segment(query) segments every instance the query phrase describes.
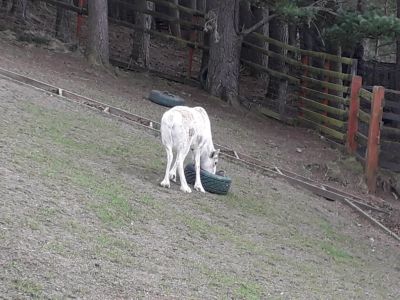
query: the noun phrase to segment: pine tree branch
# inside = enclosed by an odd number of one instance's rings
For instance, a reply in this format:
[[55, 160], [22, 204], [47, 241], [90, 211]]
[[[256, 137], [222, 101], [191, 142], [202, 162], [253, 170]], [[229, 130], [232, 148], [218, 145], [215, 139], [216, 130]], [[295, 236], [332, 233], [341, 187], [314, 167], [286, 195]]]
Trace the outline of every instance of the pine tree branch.
[[241, 35], [243, 37], [244, 37], [251, 33], [255, 31], [264, 25], [277, 16], [277, 14], [273, 14], [265, 17], [260, 21], [254, 25], [249, 28], [245, 30], [242, 30]]
[[[244, 37], [251, 33], [255, 31], [267, 23], [272, 19], [278, 16], [280, 14], [276, 13], [269, 16], [264, 17], [262, 20], [247, 29], [241, 31], [241, 36]], [[333, 15], [337, 16], [338, 14], [334, 12], [330, 9], [325, 7], [326, 1], [327, 0], [319, 0], [307, 6], [301, 7], [304, 9], [312, 9], [318, 12], [320, 11], [332, 14]]]

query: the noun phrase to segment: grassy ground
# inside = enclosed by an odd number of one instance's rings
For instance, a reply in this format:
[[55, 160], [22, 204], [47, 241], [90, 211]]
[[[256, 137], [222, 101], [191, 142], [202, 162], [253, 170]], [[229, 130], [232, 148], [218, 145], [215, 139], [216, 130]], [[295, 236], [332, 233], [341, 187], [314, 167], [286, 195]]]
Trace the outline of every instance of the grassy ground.
[[335, 298], [396, 298], [399, 294], [400, 260], [399, 249], [377, 231], [359, 225], [339, 204], [324, 201], [273, 178], [269, 178], [223, 161], [222, 166], [234, 180], [232, 191], [227, 197], [198, 194], [184, 195], [176, 185], [169, 191], [158, 186], [164, 167], [164, 152], [157, 137], [70, 103], [64, 102], [35, 90], [0, 79], [0, 195], [0, 295], [6, 298], [56, 298], [67, 297], [90, 298], [244, 299]]

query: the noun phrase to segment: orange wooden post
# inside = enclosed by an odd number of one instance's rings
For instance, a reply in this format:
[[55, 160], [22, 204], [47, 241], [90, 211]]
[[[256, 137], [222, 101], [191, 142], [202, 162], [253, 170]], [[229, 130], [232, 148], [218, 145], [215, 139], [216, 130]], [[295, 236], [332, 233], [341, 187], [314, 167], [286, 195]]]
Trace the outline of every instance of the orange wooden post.
[[374, 86], [373, 91], [373, 96], [371, 106], [371, 119], [370, 119], [366, 159], [366, 173], [367, 185], [370, 193], [376, 193], [376, 185], [377, 173], [379, 165], [380, 138], [380, 126], [382, 121], [383, 107], [384, 95], [385, 91], [383, 86]]
[[[77, 18], [76, 36], [79, 43], [80, 38], [80, 34], [83, 21], [83, 17], [82, 13], [78, 13]], [[79, 0], [78, 5], [80, 9], [83, 9], [84, 4], [84, 0]]]
[[353, 76], [351, 84], [351, 92], [349, 112], [348, 120], [347, 141], [346, 146], [348, 152], [352, 154], [356, 152], [357, 146], [356, 136], [358, 129], [358, 113], [360, 104], [359, 95], [362, 84], [362, 76]]

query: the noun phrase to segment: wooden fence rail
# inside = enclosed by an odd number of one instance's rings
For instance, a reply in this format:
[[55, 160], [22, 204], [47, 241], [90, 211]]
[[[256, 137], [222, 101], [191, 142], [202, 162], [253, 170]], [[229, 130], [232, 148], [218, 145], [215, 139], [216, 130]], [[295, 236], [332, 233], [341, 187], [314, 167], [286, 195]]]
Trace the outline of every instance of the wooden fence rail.
[[297, 60], [281, 54], [276, 53], [272, 51], [258, 46], [248, 42], [244, 41], [243, 43], [243, 47], [250, 48], [258, 52], [266, 55], [269, 57], [275, 58], [287, 63], [291, 66], [295, 67], [299, 67], [307, 70], [314, 74], [319, 75], [323, 75], [344, 80], [351, 80], [352, 76], [351, 74], [347, 74], [343, 73], [319, 68], [304, 64]]
[[311, 57], [320, 58], [320, 59], [329, 60], [336, 62], [342, 63], [348, 65], [353, 65], [354, 63], [354, 59], [334, 55], [326, 53], [302, 49], [273, 39], [269, 37], [263, 35], [255, 32], [251, 34], [251, 35], [261, 41], [266, 42], [273, 45], [287, 50], [296, 53], [304, 55]]

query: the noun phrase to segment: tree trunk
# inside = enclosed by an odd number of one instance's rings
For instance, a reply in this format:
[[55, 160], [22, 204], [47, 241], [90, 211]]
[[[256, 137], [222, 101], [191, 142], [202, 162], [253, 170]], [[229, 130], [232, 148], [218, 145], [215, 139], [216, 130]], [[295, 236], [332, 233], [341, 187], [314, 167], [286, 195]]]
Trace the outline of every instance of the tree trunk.
[[[71, 29], [74, 15], [74, 13], [59, 7], [57, 7], [56, 20], [56, 38], [65, 43], [68, 43], [72, 41]], [[61, 1], [66, 3], [67, 4], [73, 4], [73, 0], [61, 0]]]
[[[257, 21], [257, 22], [263, 19], [264, 18], [269, 16], [269, 10], [270, 9], [261, 7], [254, 10], [254, 15]], [[258, 53], [256, 56], [256, 62], [262, 66], [267, 67], [269, 62], [269, 60], [268, 56]], [[259, 29], [258, 28], [257, 32], [263, 35], [268, 37], [269, 35], [269, 23], [267, 23]], [[269, 77], [267, 73], [263, 72], [256, 75], [262, 79], [266, 82], [268, 83], [269, 79]], [[262, 42], [257, 40], [256, 43], [259, 47], [266, 49], [268, 49], [269, 46], [267, 42]]]
[[[269, 84], [268, 89], [267, 97], [273, 99], [277, 99], [278, 103], [278, 110], [282, 117], [284, 117], [285, 113], [286, 104], [288, 91], [288, 84], [287, 80], [281, 79], [271, 76]], [[288, 24], [276, 18], [270, 22], [270, 37], [286, 44], [288, 43]], [[278, 71], [282, 73], [287, 73], [287, 67], [284, 61], [275, 59], [273, 60], [269, 60], [269, 68]], [[274, 52], [282, 55], [287, 56], [287, 52], [284, 48], [275, 46], [270, 44], [269, 49]]]
[[[171, 22], [170, 25], [171, 30], [173, 35], [180, 38], [181, 36], [181, 31], [180, 24], [176, 22]], [[179, 9], [171, 8], [170, 11], [171, 16], [175, 19], [178, 20], [180, 19], [180, 13]], [[179, 0], [171, 0], [171, 2], [178, 5], [179, 4]]]
[[8, 0], [2, 0], [2, 4], [1, 7], [3, 8], [7, 8], [8, 6]]
[[226, 101], [233, 106], [239, 107], [239, 102], [238, 98], [239, 86], [240, 54], [241, 49], [242, 37], [238, 32], [238, 5], [239, 0], [233, 5], [231, 0], [219, 0], [217, 8], [217, 18], [216, 22], [210, 43], [210, 47], [207, 82], [206, 83], [206, 88], [211, 95], [219, 97]]
[[[395, 88], [396, 90], [400, 90], [400, 36], [397, 36], [396, 45], [396, 83]], [[400, 18], [400, 0], [398, 0], [396, 1], [397, 5], [397, 17]]]
[[12, 4], [11, 13], [15, 15], [18, 19], [22, 20], [26, 20], [26, 16], [27, 0], [13, 0]]
[[[352, 57], [358, 59], [358, 69], [357, 67], [358, 72], [360, 75], [364, 75], [365, 70], [364, 69], [364, 65], [363, 61], [364, 55], [364, 46], [362, 41], [358, 43], [357, 43], [353, 51], [353, 53]], [[364, 0], [358, 0], [357, 3], [357, 10], [359, 13], [363, 13], [365, 10], [365, 6], [366, 4]]]
[[[211, 10], [217, 8], [217, 4], [216, 1], [210, 0], [199, 0], [198, 4], [199, 6], [199, 10], [205, 13], [207, 13]], [[204, 71], [207, 67], [208, 69], [209, 57], [209, 52], [207, 51], [202, 51], [201, 71]], [[210, 32], [206, 32], [202, 31], [204, 32], [203, 41], [204, 46], [208, 47], [210, 46], [210, 42], [211, 36]], [[199, 75], [202, 76], [202, 74]]]
[[[205, 0], [197, 0], [197, 10], [202, 12], [206, 13], [207, 7], [207, 1]], [[198, 31], [199, 39], [199, 43], [205, 45], [209, 42], [207, 41], [206, 40], [206, 33], [203, 31], [199, 32]], [[206, 65], [207, 67], [208, 59], [207, 57], [207, 62], [204, 61], [204, 59], [205, 51], [202, 51], [202, 55], [201, 66], [200, 70], [202, 70]]]
[[109, 40], [108, 31], [107, 4], [107, 0], [98, 0], [94, 1], [88, 1], [88, 9], [89, 13], [88, 18], [88, 25], [89, 29], [88, 40], [88, 46], [86, 51], [86, 55], [90, 63], [94, 65], [109, 65]]
[[[150, 35], [142, 31], [136, 30], [135, 29], [133, 41], [133, 46], [131, 55], [132, 59], [136, 62], [141, 66], [145, 68], [149, 68], [150, 55], [149, 57], [150, 41]], [[150, 29], [151, 27], [152, 16], [141, 13], [136, 13], [135, 18], [135, 24], [139, 26], [144, 29]], [[143, 9], [153, 10], [154, 6], [153, 2], [148, 1], [144, 0], [139, 0], [137, 4], [141, 10]]]
[[108, 11], [109, 17], [114, 18], [119, 20], [120, 18], [120, 4], [119, 2], [109, 1], [108, 4]]
[[[289, 24], [288, 29], [288, 43], [289, 45], [297, 47], [297, 25], [293, 24]], [[292, 51], [287, 55], [291, 58], [296, 58], [296, 56], [295, 52]]]
[[[261, 20], [269, 15], [269, 11], [267, 8], [252, 6], [250, 2], [244, 1], [240, 3], [240, 28], [248, 28], [252, 26]], [[246, 48], [242, 48], [241, 57], [245, 59], [260, 65], [264, 67], [268, 67], [268, 56], [265, 55], [251, 48]], [[268, 43], [260, 40], [249, 35], [250, 36], [245, 37], [245, 41], [246, 41], [264, 49], [268, 49]], [[254, 75], [268, 82], [269, 75], [265, 72], [253, 69], [251, 70]], [[257, 32], [269, 37], [269, 24], [267, 23], [259, 29], [258, 28]]]

